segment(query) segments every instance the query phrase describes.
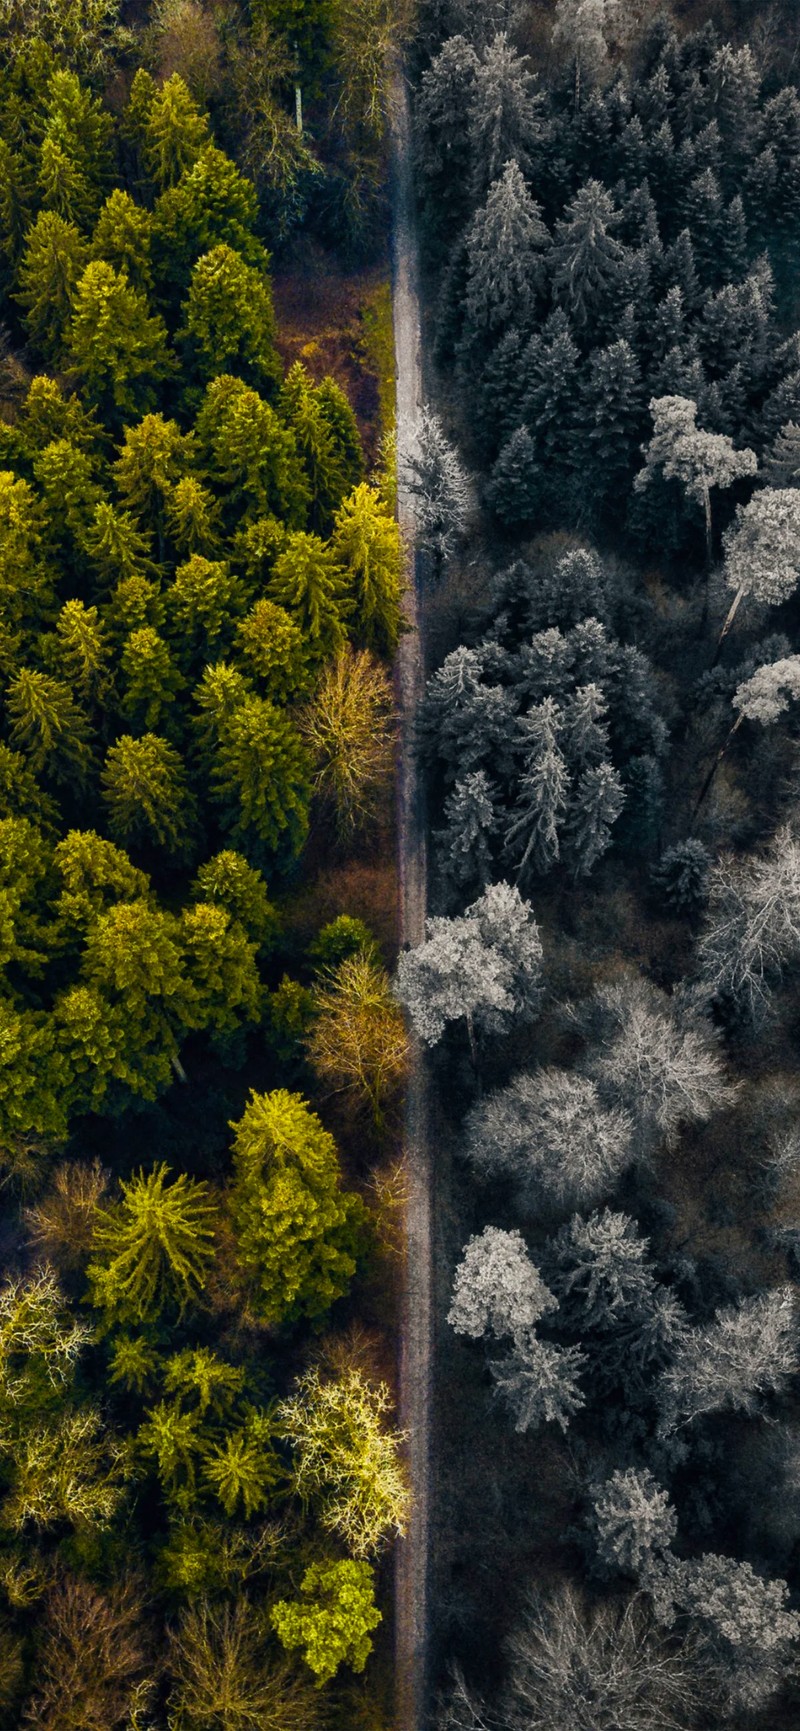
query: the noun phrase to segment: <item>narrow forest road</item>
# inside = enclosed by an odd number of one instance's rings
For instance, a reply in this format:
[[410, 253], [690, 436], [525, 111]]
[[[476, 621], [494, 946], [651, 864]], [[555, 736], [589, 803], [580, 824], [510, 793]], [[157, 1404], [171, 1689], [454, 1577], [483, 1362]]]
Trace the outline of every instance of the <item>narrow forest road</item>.
[[[427, 1608], [432, 1370], [432, 1179], [428, 1126], [428, 1077], [424, 1055], [415, 1044], [406, 1098], [404, 1151], [407, 1175], [405, 1254], [400, 1369], [400, 1423], [407, 1434], [412, 1503], [407, 1534], [396, 1552], [395, 1711], [397, 1731], [422, 1731], [426, 1722], [428, 1622]], [[396, 692], [401, 729], [398, 769], [398, 828], [401, 943], [418, 944], [424, 936], [426, 905], [426, 832], [423, 795], [414, 752], [414, 722], [424, 688], [419, 561], [415, 553], [413, 501], [404, 483], [402, 456], [409, 449], [422, 400], [422, 367], [417, 255], [413, 202], [408, 91], [401, 68], [393, 73], [390, 92], [393, 183], [393, 245], [392, 274], [398, 453], [398, 516], [408, 550], [406, 617], [409, 628], [400, 645], [396, 661]]]

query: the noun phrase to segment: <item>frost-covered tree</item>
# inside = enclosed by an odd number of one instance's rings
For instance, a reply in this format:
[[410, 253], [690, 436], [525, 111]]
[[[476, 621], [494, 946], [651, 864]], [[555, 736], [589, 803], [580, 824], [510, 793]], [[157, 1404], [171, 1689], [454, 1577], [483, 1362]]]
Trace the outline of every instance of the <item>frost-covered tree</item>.
[[676, 479], [686, 495], [703, 508], [707, 556], [711, 558], [713, 529], [711, 489], [727, 490], [738, 479], [754, 475], [758, 468], [757, 456], [748, 448], [737, 451], [731, 438], [721, 433], [707, 431], [697, 426], [697, 404], [692, 399], [677, 395], [652, 398], [650, 408], [653, 419], [653, 434], [645, 452], [645, 465], [634, 480], [634, 490], [641, 493], [658, 474], [667, 480]]
[[624, 250], [612, 232], [619, 225], [619, 216], [610, 193], [598, 180], [590, 179], [580, 187], [556, 225], [550, 258], [553, 297], [557, 305], [563, 306], [578, 329], [586, 328], [605, 305], [610, 289], [619, 279]]
[[720, 644], [729, 631], [742, 600], [752, 597], [760, 605], [777, 606], [788, 600], [793, 593], [800, 577], [800, 489], [788, 487], [778, 489], [769, 487], [758, 491], [747, 506], [738, 506], [735, 520], [724, 536], [725, 561], [724, 574], [728, 587], [734, 591], [734, 598], [720, 634]]
[[425, 755], [442, 765], [447, 782], [454, 782], [481, 768], [501, 777], [512, 768], [516, 704], [513, 696], [502, 687], [490, 684], [484, 676], [484, 659], [480, 650], [460, 647], [450, 653], [428, 682], [419, 720], [420, 741]]
[[654, 1287], [654, 1279], [648, 1257], [648, 1241], [641, 1236], [635, 1223], [628, 1215], [605, 1208], [584, 1219], [577, 1214], [550, 1240], [545, 1264], [547, 1277], [565, 1317], [578, 1332], [612, 1330], [629, 1315], [648, 1306]]
[[511, 1177], [526, 1205], [533, 1208], [543, 1199], [560, 1207], [589, 1207], [610, 1191], [632, 1158], [631, 1121], [625, 1112], [605, 1107], [592, 1080], [577, 1073], [551, 1067], [520, 1075], [472, 1109], [466, 1121], [465, 1154], [479, 1175]]
[[572, 1417], [586, 1402], [577, 1380], [586, 1361], [580, 1351], [573, 1347], [561, 1347], [538, 1338], [533, 1330], [529, 1329], [514, 1339], [507, 1353], [489, 1363], [497, 1394], [510, 1408], [517, 1432], [533, 1430], [548, 1422], [558, 1424], [562, 1431], [566, 1429]]
[[433, 557], [437, 572], [450, 559], [465, 534], [472, 506], [472, 484], [455, 449], [448, 439], [438, 416], [426, 407], [421, 413], [411, 448], [402, 458], [406, 485], [414, 499], [418, 544]]
[[717, 1311], [714, 1321], [690, 1330], [679, 1345], [672, 1362], [662, 1374], [658, 1391], [662, 1429], [666, 1434], [704, 1413], [718, 1410], [756, 1412], [762, 1396], [784, 1389], [800, 1364], [800, 1324], [793, 1290], [788, 1287], [765, 1292]]
[[530, 872], [544, 873], [557, 861], [560, 851], [559, 828], [568, 804], [569, 776], [567, 763], [559, 743], [562, 730], [562, 715], [553, 698], [549, 697], [529, 710], [520, 726], [525, 741], [526, 761], [517, 785], [517, 796], [505, 834], [505, 847], [511, 859], [518, 859], [517, 881], [525, 881]]
[[502, 30], [485, 48], [470, 87], [466, 123], [470, 146], [473, 196], [480, 198], [498, 178], [509, 161], [514, 160], [524, 172], [532, 166], [533, 153], [542, 135], [542, 95], [536, 89], [536, 80], [527, 60], [519, 53]]
[[677, 1532], [677, 1517], [667, 1494], [647, 1468], [616, 1470], [603, 1484], [597, 1486], [592, 1497], [590, 1524], [600, 1562], [605, 1569], [639, 1576], [654, 1558], [662, 1557], [670, 1548]]
[[564, 832], [565, 846], [572, 861], [575, 878], [588, 876], [593, 867], [611, 843], [611, 831], [625, 804], [625, 793], [619, 772], [609, 762], [587, 767], [580, 776], [574, 790]]
[[542, 272], [542, 257], [550, 238], [539, 208], [527, 187], [517, 162], [511, 159], [491, 186], [485, 203], [476, 214], [466, 234], [467, 272], [464, 306], [469, 339], [485, 342], [487, 333], [496, 333], [512, 325], [529, 323], [537, 284]]
[[764, 480], [769, 488], [798, 488], [800, 484], [800, 426], [794, 421], [790, 421], [781, 427], [764, 458], [762, 470]]
[[796, 1663], [800, 1633], [800, 1614], [788, 1608], [789, 1589], [785, 1580], [765, 1578], [745, 1562], [712, 1553], [685, 1560], [670, 1558], [654, 1591], [654, 1604], [658, 1618], [670, 1623], [677, 1611], [706, 1651], [710, 1664], [721, 1671], [732, 1709], [759, 1710], [776, 1691], [789, 1670]]
[[664, 852], [651, 874], [651, 881], [670, 909], [689, 915], [697, 913], [705, 908], [708, 902], [711, 861], [708, 850], [701, 841], [689, 838]]
[[433, 833], [439, 871], [443, 880], [458, 890], [470, 892], [484, 889], [492, 874], [492, 839], [498, 823], [494, 790], [485, 771], [477, 769], [458, 781], [444, 802], [445, 826]]
[[783, 968], [800, 954], [800, 843], [788, 829], [781, 829], [763, 855], [740, 859], [725, 856], [712, 868], [708, 914], [698, 949], [699, 984], [709, 999], [727, 997], [742, 1015], [757, 1021], [765, 1011], [773, 984], [780, 979]]
[[419, 1036], [429, 1045], [438, 1044], [448, 1023], [465, 1019], [474, 1057], [475, 1027], [501, 1032], [513, 1015], [533, 1015], [539, 1005], [542, 949], [532, 909], [512, 886], [502, 883], [488, 886], [481, 897], [459, 918], [436, 917], [427, 922], [425, 942], [400, 954], [395, 989]]
[[517, 1336], [532, 1328], [542, 1315], [556, 1308], [556, 1302], [543, 1281], [519, 1231], [507, 1231], [490, 1226], [467, 1242], [455, 1274], [451, 1303], [447, 1320], [456, 1333], [474, 1338]]
[[631, 1114], [640, 1150], [661, 1140], [672, 1141], [683, 1123], [702, 1124], [736, 1097], [726, 1076], [712, 1027], [644, 979], [632, 977], [598, 988], [592, 999], [572, 1012], [594, 1038], [581, 1063], [584, 1070], [595, 1082], [604, 1103]]
[[534, 1595], [509, 1643], [510, 1665], [508, 1723], [524, 1724], [527, 1731], [687, 1731], [688, 1726], [713, 1724], [714, 1682], [699, 1666], [696, 1653], [687, 1641], [680, 1648], [666, 1638], [640, 1596], [623, 1604], [611, 1598], [590, 1606], [573, 1586], [566, 1584], [546, 1596]]

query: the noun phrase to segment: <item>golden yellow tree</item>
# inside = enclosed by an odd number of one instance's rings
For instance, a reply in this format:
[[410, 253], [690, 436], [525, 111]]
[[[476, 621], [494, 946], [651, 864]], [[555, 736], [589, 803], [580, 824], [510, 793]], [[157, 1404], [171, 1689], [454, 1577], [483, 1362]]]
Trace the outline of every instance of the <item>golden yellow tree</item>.
[[317, 1076], [337, 1090], [353, 1092], [370, 1104], [376, 1126], [382, 1126], [386, 1102], [402, 1083], [407, 1069], [408, 1041], [403, 1015], [392, 993], [389, 978], [384, 969], [363, 952], [345, 959], [315, 995], [315, 1018], [306, 1040], [307, 1055]]
[[334, 814], [337, 830], [343, 840], [366, 827], [376, 814], [392, 772], [395, 729], [391, 677], [370, 652], [345, 648], [324, 668], [313, 700], [301, 718], [301, 729], [314, 760], [313, 785], [315, 793]]

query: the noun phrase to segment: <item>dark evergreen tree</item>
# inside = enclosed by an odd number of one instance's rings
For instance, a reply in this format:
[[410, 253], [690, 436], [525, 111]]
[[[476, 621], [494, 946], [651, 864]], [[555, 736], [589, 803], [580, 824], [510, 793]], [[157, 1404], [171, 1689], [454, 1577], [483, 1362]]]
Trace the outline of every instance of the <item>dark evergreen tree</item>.
[[535, 524], [546, 493], [547, 476], [538, 459], [536, 445], [526, 427], [519, 427], [503, 446], [492, 470], [486, 493], [486, 501], [504, 527], [511, 529], [523, 525]]

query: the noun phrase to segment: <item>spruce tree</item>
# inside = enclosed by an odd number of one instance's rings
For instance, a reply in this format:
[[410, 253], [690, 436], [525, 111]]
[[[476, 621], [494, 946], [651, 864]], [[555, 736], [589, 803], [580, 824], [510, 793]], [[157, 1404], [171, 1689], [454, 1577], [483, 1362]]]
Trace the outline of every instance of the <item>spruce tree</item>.
[[541, 217], [541, 211], [529, 192], [517, 162], [510, 159], [489, 190], [486, 201], [473, 218], [465, 236], [468, 260], [465, 302], [465, 343], [469, 346], [484, 342], [487, 337], [508, 329], [529, 326], [535, 310], [535, 289], [542, 279], [542, 256], [549, 244], [549, 235]]
[[179, 754], [167, 741], [147, 732], [139, 739], [124, 734], [109, 748], [102, 776], [102, 791], [108, 814], [109, 829], [113, 837], [124, 844], [150, 843], [174, 856], [181, 856], [193, 825], [194, 803], [187, 787], [185, 773]]
[[542, 135], [541, 109], [543, 97], [536, 89], [534, 76], [505, 33], [501, 31], [485, 49], [475, 72], [468, 95], [467, 124], [472, 175], [471, 187], [475, 199], [483, 198], [510, 161], [515, 161], [523, 173], [531, 169], [536, 148]]

